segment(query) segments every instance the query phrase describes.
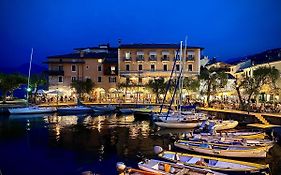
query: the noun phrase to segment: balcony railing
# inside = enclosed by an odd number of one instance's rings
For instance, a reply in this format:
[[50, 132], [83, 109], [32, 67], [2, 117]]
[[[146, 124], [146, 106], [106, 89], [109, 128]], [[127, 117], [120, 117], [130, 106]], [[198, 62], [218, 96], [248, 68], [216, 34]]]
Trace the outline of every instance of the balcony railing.
[[147, 60], [152, 61], [157, 61], [157, 57], [149, 57], [149, 59]]
[[195, 60], [195, 56], [191, 55], [189, 55], [186, 60], [189, 61], [194, 61]]
[[124, 61], [132, 61], [132, 58], [131, 57], [129, 58], [124, 57], [123, 60]]
[[169, 61], [170, 60], [169, 57], [161, 57], [161, 61]]
[[48, 70], [47, 73], [49, 76], [56, 76], [60, 75], [64, 76], [64, 71], [62, 70]]
[[144, 61], [144, 57], [136, 57], [136, 61]]

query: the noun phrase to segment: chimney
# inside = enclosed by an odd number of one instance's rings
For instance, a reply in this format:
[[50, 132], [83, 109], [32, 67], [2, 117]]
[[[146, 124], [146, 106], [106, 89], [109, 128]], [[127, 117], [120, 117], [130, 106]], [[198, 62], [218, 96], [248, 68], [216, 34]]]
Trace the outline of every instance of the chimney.
[[84, 51], [80, 51], [80, 57], [84, 57]]

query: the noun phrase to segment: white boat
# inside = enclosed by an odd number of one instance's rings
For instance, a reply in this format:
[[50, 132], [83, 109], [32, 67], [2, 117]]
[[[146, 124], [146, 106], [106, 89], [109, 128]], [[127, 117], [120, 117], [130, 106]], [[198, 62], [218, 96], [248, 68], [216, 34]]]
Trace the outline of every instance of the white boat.
[[[266, 136], [265, 132], [259, 131], [251, 131], [243, 130], [245, 131], [237, 130], [233, 130], [229, 131], [225, 131], [223, 132], [221, 131], [213, 133], [200, 133], [200, 135], [204, 136], [208, 136], [225, 137], [230, 137], [252, 139], [264, 139]], [[191, 133], [187, 133], [186, 135], [185, 133], [185, 137], [191, 137], [194, 135]]]
[[244, 158], [242, 157], [253, 158], [265, 158], [268, 151], [273, 145], [259, 146], [242, 146], [238, 145], [222, 144], [218, 144], [212, 143], [191, 141], [183, 140], [179, 140], [174, 143], [175, 146], [183, 149], [200, 153], [218, 156], [231, 157], [237, 157]]
[[213, 136], [206, 135], [196, 134], [191, 137], [187, 138], [188, 140], [193, 141], [203, 141], [211, 143], [222, 144], [238, 145], [245, 146], [260, 146], [273, 145], [274, 143], [274, 141], [267, 139], [250, 139], [237, 137], [229, 136], [221, 136], [211, 135]]
[[14, 115], [21, 114], [36, 114], [51, 113], [56, 112], [56, 108], [50, 107], [42, 107], [34, 106], [30, 106], [30, 107], [14, 108], [8, 108], [9, 113]]
[[69, 114], [75, 114], [88, 113], [92, 112], [92, 109], [89, 107], [84, 106], [80, 105], [76, 106], [74, 106], [62, 107], [58, 108], [57, 111], [60, 114], [64, 114], [62, 115]]
[[143, 170], [145, 171], [154, 172], [152, 173], [167, 175], [167, 174], [172, 175], [186, 174], [187, 175], [224, 175], [223, 173], [215, 172], [211, 170], [198, 168], [194, 167], [186, 166], [173, 163], [169, 162], [162, 161], [153, 159], [147, 159], [143, 161], [138, 163], [138, 167]]
[[207, 120], [208, 118], [205, 114], [201, 113], [187, 114], [180, 114], [176, 112], [172, 112], [168, 114], [167, 113], [155, 114], [153, 114], [153, 120], [155, 121], [172, 122], [185, 122], [197, 120], [197, 121], [200, 120], [200, 121]]
[[165, 128], [183, 129], [190, 129], [195, 128], [200, 126], [202, 122], [199, 122], [196, 120], [192, 122], [191, 121], [187, 122], [160, 122], [162, 121], [158, 122], [154, 122], [157, 126]]
[[232, 120], [210, 120], [210, 122], [214, 122], [215, 123], [214, 128], [216, 131], [222, 130], [231, 129], [235, 128], [238, 124], [238, 121]]
[[268, 165], [264, 165], [235, 160], [229, 159], [220, 158], [207, 156], [191, 154], [183, 153], [168, 151], [163, 151], [163, 149], [159, 146], [155, 146], [154, 151], [159, 157], [172, 162], [188, 166], [196, 167], [201, 168], [208, 169], [221, 172], [228, 174], [228, 173], [237, 174], [241, 173], [242, 174], [252, 173], [261, 174], [268, 174], [269, 172], [269, 167]]
[[105, 106], [91, 106], [92, 110], [96, 113], [107, 113], [115, 111], [116, 107], [112, 105], [109, 105]]

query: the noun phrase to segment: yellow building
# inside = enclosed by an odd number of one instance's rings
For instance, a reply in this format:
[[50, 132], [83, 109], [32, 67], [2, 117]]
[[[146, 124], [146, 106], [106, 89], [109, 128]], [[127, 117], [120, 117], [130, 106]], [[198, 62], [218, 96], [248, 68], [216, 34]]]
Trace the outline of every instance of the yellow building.
[[49, 86], [49, 90], [54, 90], [58, 91], [63, 95], [70, 96], [74, 96], [74, 89], [71, 88], [71, 83], [76, 80], [82, 80], [91, 79], [95, 85], [92, 97], [97, 100], [102, 99], [106, 96], [107, 98], [110, 97], [110, 94], [116, 91], [116, 87], [118, 80], [117, 53], [117, 48], [110, 48], [109, 45], [100, 45], [99, 47], [83, 48], [74, 49], [74, 53], [62, 55], [49, 56], [47, 62], [44, 62], [48, 64]]
[[[163, 77], [167, 80], [170, 76], [177, 53], [177, 51], [179, 55], [179, 44], [124, 44], [119, 46], [118, 51], [119, 82], [122, 84], [131, 85], [131, 86], [126, 88], [126, 99], [130, 99], [132, 98], [137, 100], [142, 99], [142, 100], [151, 98], [151, 93], [143, 86], [151, 80], [159, 77]], [[200, 71], [200, 62], [201, 50], [204, 48], [198, 47], [188, 47], [185, 53], [182, 54], [184, 62], [183, 76], [186, 77], [194, 75], [198, 75]], [[180, 60], [176, 61], [175, 69], [179, 74], [180, 70]]]

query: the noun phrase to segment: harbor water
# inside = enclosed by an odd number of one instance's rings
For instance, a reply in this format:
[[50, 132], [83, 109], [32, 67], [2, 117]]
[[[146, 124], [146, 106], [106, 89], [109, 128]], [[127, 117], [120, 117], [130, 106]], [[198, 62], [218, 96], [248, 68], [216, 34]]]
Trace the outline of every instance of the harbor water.
[[[118, 116], [115, 114], [94, 116], [86, 115], [58, 116], [56, 113], [49, 115], [28, 115], [0, 116], [0, 170], [3, 175], [29, 175], [33, 174], [48, 175], [79, 175], [85, 171], [91, 171], [96, 174], [106, 175], [117, 174], [116, 167], [116, 162], [124, 162], [127, 166], [137, 167], [137, 162], [140, 161], [141, 157], [156, 158], [153, 152], [153, 146], [158, 145], [167, 148], [173, 143], [171, 137], [172, 131], [159, 130], [159, 128], [155, 127], [149, 119], [137, 119], [132, 115], [126, 115]], [[246, 161], [256, 162], [270, 165], [271, 171], [274, 175], [281, 174], [281, 147], [276, 143], [268, 154], [267, 158], [263, 160], [250, 159]]]

